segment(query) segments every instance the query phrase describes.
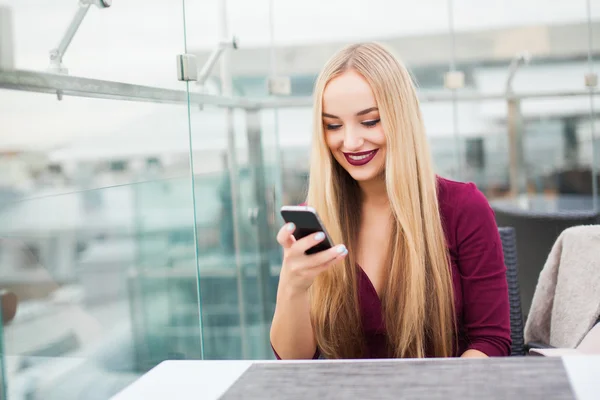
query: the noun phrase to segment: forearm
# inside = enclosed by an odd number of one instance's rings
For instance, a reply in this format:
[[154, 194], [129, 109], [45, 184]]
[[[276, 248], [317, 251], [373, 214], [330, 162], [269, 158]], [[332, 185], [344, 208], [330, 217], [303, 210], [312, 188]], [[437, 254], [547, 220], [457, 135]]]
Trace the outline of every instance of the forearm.
[[284, 290], [278, 291], [277, 301], [270, 334], [271, 344], [281, 359], [311, 359], [314, 355], [316, 351], [316, 343], [310, 317], [310, 307], [309, 296], [307, 292], [301, 293], [290, 293]]
[[461, 356], [461, 358], [488, 358], [488, 356], [484, 353], [478, 350], [472, 349], [467, 349]]

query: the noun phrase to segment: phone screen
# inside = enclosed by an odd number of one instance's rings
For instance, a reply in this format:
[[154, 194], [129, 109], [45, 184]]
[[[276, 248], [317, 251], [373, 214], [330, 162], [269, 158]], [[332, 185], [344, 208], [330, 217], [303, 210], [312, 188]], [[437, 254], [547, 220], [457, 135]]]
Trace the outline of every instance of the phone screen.
[[318, 217], [314, 212], [304, 209], [291, 210], [289, 209], [282, 209], [281, 213], [284, 220], [289, 223], [290, 222], [296, 224], [296, 229], [293, 234], [297, 241], [298, 240], [312, 234], [319, 232], [324, 232], [326, 236], [324, 240], [306, 251], [306, 254], [314, 254], [328, 249], [332, 247], [332, 243], [330, 242], [329, 237], [325, 229], [320, 222]]

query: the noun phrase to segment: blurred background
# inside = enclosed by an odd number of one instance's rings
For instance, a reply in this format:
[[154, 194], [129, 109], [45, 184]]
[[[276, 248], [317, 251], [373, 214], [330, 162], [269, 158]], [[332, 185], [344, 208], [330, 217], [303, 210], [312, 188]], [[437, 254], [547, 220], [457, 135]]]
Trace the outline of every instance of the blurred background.
[[331, 0], [327, 1], [249, 0], [118, 1], [86, 0], [0, 0], [0, 284], [4, 325], [0, 327], [2, 399], [106, 399], [165, 359], [273, 359], [268, 337], [281, 259], [274, 237], [280, 226], [279, 206], [303, 202], [307, 183], [313, 85], [320, 68], [337, 49], [350, 42], [376, 40], [391, 46], [411, 70], [417, 85], [438, 174], [452, 179], [475, 182], [492, 203], [499, 224], [517, 228], [521, 291], [525, 315], [548, 250], [564, 227], [598, 221], [599, 136], [597, 132], [597, 72], [600, 52], [600, 0], [509, 0], [501, 1], [461, 0]]

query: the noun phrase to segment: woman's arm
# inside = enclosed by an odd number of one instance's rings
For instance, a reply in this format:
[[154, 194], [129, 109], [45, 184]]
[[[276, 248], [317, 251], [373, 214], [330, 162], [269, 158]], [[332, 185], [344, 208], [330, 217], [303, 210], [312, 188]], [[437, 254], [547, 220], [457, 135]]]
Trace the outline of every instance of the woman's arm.
[[345, 246], [341, 245], [310, 255], [305, 254], [307, 250], [324, 240], [325, 236], [322, 232], [314, 235], [310, 235], [296, 241], [293, 236], [295, 228], [294, 224], [286, 224], [278, 233], [277, 239], [284, 249], [284, 254], [280, 277], [275, 311], [270, 334], [271, 344], [278, 359], [306, 359], [315, 358], [317, 346], [310, 315], [310, 308], [309, 289], [317, 276], [343, 259], [348, 253]]
[[488, 356], [484, 353], [478, 350], [471, 349], [467, 349], [461, 356], [463, 358], [488, 358]]
[[277, 297], [277, 301], [270, 334], [271, 344], [278, 359], [312, 359], [316, 352], [316, 343], [310, 317], [310, 305], [308, 296], [308, 292], [298, 293], [292, 293], [282, 288], [278, 292]]
[[493, 211], [484, 195], [472, 184], [466, 184], [463, 197], [459, 199], [456, 223], [456, 234], [458, 258], [458, 267], [461, 277], [463, 304], [463, 325], [470, 344], [463, 357], [486, 356], [509, 356], [511, 349], [510, 322], [510, 311], [506, 273], [501, 240]]

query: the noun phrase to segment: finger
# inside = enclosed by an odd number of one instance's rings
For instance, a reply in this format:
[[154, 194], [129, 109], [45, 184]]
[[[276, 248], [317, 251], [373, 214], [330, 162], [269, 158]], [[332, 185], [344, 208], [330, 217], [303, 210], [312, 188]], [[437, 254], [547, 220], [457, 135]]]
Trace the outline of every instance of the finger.
[[338, 261], [348, 255], [348, 251], [345, 245], [338, 245], [331, 248], [312, 255], [308, 256], [307, 263], [310, 267], [317, 267]]
[[279, 231], [277, 235], [277, 241], [283, 248], [287, 249], [291, 247], [295, 242], [293, 235], [296, 227], [293, 223], [288, 223], [283, 226]]
[[326, 235], [322, 232], [317, 232], [312, 234], [311, 234], [297, 240], [293, 247], [293, 252], [299, 254], [303, 254], [309, 249], [325, 240]]
[[307, 268], [306, 272], [313, 278], [319, 275], [333, 266], [337, 263], [342, 261], [347, 255], [348, 253], [345, 252], [338, 255], [332, 260], [324, 264], [316, 266], [317, 267], [311, 267]]

